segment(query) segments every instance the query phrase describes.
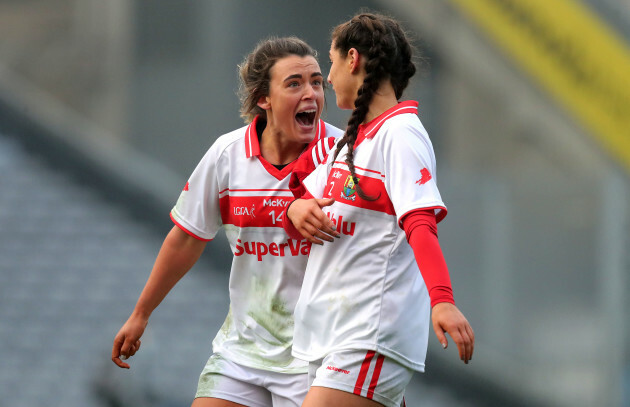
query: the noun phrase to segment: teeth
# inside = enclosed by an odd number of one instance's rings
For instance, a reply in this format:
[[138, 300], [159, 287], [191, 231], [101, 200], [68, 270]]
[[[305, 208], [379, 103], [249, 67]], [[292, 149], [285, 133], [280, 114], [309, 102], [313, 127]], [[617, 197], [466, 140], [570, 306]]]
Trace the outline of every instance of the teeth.
[[317, 111], [316, 109], [311, 109], [307, 110], [301, 111], [296, 114], [296, 119], [300, 124], [305, 125], [312, 125], [314, 121]]

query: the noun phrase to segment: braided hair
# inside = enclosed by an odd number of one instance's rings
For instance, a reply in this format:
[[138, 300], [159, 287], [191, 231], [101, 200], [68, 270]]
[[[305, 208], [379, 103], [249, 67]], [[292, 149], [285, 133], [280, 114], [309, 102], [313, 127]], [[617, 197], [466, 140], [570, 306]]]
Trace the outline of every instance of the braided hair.
[[394, 88], [396, 98], [400, 99], [404, 90], [409, 85], [409, 79], [416, 73], [416, 68], [412, 58], [412, 47], [405, 33], [397, 21], [384, 15], [369, 13], [362, 13], [355, 16], [350, 20], [335, 27], [332, 32], [332, 39], [335, 49], [345, 55], [354, 47], [359, 53], [367, 58], [365, 66], [366, 75], [363, 83], [358, 90], [354, 103], [355, 107], [349, 119], [345, 134], [340, 140], [334, 155], [335, 159], [346, 144], [348, 148], [345, 158], [345, 162], [348, 166], [358, 194], [362, 199], [373, 200], [377, 199], [366, 195], [359, 185], [359, 180], [356, 175], [354, 164], [354, 145], [357, 138], [359, 126], [365, 119], [369, 110], [369, 106], [376, 91], [384, 80], [389, 80]]

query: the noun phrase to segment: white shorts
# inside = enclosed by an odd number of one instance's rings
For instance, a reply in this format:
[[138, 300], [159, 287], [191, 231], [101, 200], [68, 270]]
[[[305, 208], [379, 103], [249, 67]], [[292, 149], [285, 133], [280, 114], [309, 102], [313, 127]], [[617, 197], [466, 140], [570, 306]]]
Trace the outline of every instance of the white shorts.
[[226, 359], [217, 354], [212, 354], [209, 359], [200, 376], [197, 389], [196, 398], [207, 397], [222, 399], [253, 407], [300, 407], [305, 397], [308, 389], [308, 377], [307, 373], [297, 374], [287, 374], [251, 368], [237, 364]]
[[309, 364], [309, 385], [336, 389], [356, 394], [371, 399], [388, 407], [400, 407], [403, 403], [404, 392], [413, 375], [413, 371], [393, 360], [373, 351], [357, 350], [333, 352], [323, 359]]

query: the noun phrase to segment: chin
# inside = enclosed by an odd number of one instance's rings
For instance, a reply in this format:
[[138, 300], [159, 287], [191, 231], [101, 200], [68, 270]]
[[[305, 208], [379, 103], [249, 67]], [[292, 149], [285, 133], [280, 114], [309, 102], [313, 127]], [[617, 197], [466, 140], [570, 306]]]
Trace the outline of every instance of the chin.
[[297, 137], [297, 140], [302, 143], [310, 143], [315, 137], [316, 133], [316, 129], [314, 129], [314, 130], [306, 132], [307, 131], [300, 131], [296, 133]]
[[315, 138], [316, 132], [314, 131], [310, 133], [306, 133], [302, 135], [301, 134], [300, 140], [303, 142], [308, 144], [309, 143]]
[[347, 102], [341, 99], [337, 99], [337, 105], [340, 109], [347, 110], [353, 110], [354, 108], [354, 101], [350, 102]]

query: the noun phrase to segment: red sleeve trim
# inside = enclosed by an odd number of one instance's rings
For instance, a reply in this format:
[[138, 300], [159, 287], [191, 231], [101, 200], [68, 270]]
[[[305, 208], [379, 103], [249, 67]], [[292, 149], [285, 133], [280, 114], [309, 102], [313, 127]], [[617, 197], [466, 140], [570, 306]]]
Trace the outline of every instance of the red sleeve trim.
[[413, 250], [415, 258], [423, 278], [428, 289], [432, 307], [441, 302], [447, 302], [455, 304], [452, 291], [450, 278], [447, 266], [437, 236], [437, 229], [436, 216], [433, 209], [419, 209], [410, 212], [403, 217], [401, 222], [409, 243]]
[[[433, 206], [431, 207], [419, 208], [413, 209], [403, 214], [400, 218], [399, 224], [402, 229], [403, 227], [403, 222], [404, 218], [413, 213], [417, 211], [432, 210], [435, 215], [435, 222], [436, 224], [442, 221], [446, 216], [448, 211], [446, 207], [442, 206]], [[434, 212], [437, 211], [437, 213]]]
[[187, 234], [196, 239], [201, 241], [208, 242], [214, 240], [212, 239], [207, 239], [200, 237], [193, 233], [188, 230], [178, 222], [175, 219], [172, 213], [169, 214], [169, 215], [171, 219], [174, 223], [177, 226], [183, 231]]
[[290, 220], [286, 214], [291, 204], [297, 200], [297, 198], [289, 203], [283, 213], [282, 218], [282, 226], [289, 237], [293, 239], [299, 240], [303, 239], [303, 237]]

